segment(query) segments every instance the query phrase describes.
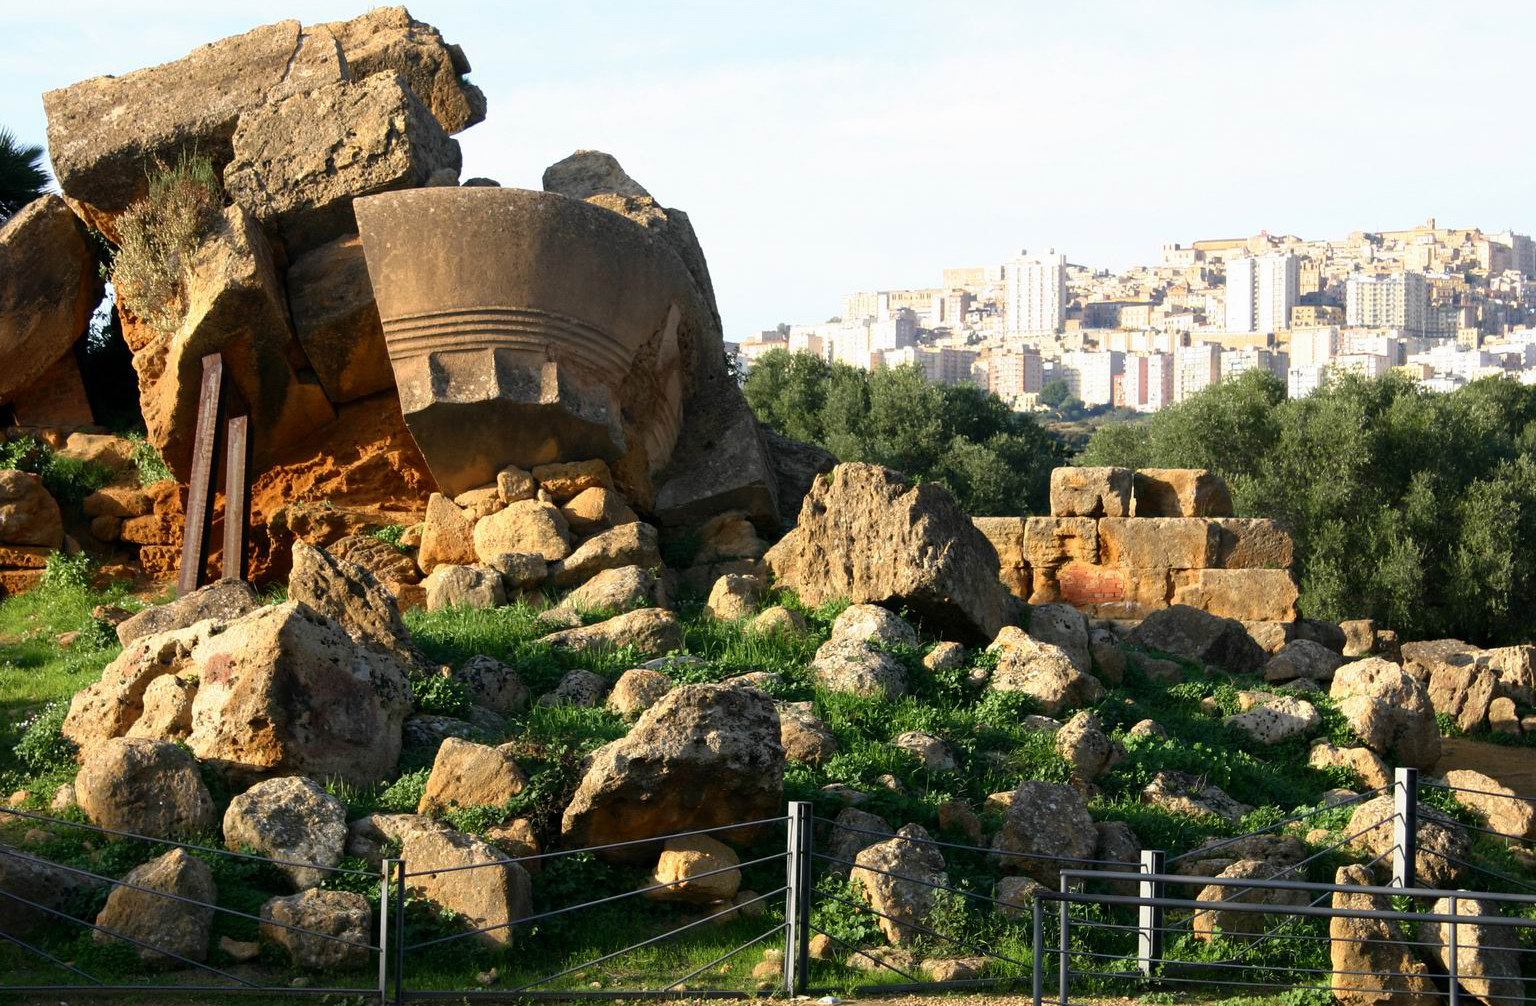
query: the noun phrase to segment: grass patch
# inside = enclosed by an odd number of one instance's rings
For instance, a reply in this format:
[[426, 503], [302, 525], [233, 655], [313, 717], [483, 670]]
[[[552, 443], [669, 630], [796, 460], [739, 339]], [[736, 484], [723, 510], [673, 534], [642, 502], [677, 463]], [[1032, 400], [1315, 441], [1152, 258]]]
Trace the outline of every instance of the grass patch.
[[120, 303], [163, 334], [176, 330], [186, 310], [186, 283], [197, 247], [215, 225], [223, 205], [220, 184], [210, 157], [184, 151], [173, 165], [157, 160], [148, 172], [147, 194], [130, 206], [116, 221], [119, 243], [111, 264], [111, 278]]

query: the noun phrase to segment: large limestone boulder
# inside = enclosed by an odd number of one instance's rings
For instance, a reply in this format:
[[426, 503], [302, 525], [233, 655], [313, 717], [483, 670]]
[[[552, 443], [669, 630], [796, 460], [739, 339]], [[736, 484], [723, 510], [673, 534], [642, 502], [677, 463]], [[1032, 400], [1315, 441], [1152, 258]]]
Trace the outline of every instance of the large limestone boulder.
[[440, 564], [467, 565], [478, 561], [474, 543], [475, 522], [450, 498], [440, 493], [432, 493], [428, 499], [417, 562], [422, 571], [429, 574]]
[[[1214, 907], [1198, 910], [1193, 917], [1192, 930], [1197, 939], [1210, 940], [1219, 936], [1244, 942], [1252, 942], [1262, 939], [1266, 933], [1286, 917], [1283, 911], [1273, 913], [1242, 911]], [[1211, 884], [1203, 888], [1196, 900], [1219, 906], [1230, 903], [1284, 907], [1299, 907], [1309, 903], [1305, 892]], [[1279, 871], [1272, 863], [1260, 860], [1242, 860], [1232, 864], [1216, 875], [1216, 879], [1246, 880], [1274, 878]]]
[[[1449, 888], [1461, 877], [1462, 869], [1454, 860], [1468, 861], [1471, 848], [1468, 833], [1451, 817], [1421, 803], [1418, 810], [1415, 865], [1416, 880], [1420, 887]], [[1358, 836], [1350, 845], [1370, 857], [1390, 856], [1395, 847], [1394, 832], [1395, 813], [1393, 795], [1388, 793], [1356, 805], [1345, 834]]]
[[1454, 795], [1459, 802], [1482, 815], [1489, 827], [1495, 831], [1513, 838], [1529, 840], [1536, 837], [1536, 806], [1497, 780], [1483, 773], [1469, 769], [1455, 769], [1445, 773], [1445, 783], [1455, 790]]
[[119, 642], [127, 647], [140, 638], [185, 628], [208, 619], [224, 622], [233, 621], [260, 607], [261, 601], [247, 581], [230, 578], [214, 582], [165, 604], [148, 607], [118, 624], [116, 631]]
[[646, 657], [661, 656], [681, 648], [683, 643], [683, 627], [672, 612], [656, 608], [643, 608], [622, 614], [595, 624], [558, 631], [542, 637], [539, 641], [553, 647], [584, 653], [614, 650], [627, 647]]
[[847, 876], [859, 852], [895, 834], [895, 830], [884, 817], [852, 807], [844, 807], [826, 830], [825, 845], [829, 871]]
[[1013, 791], [1007, 805], [1003, 825], [991, 841], [992, 858], [1003, 871], [1027, 875], [1051, 887], [1057, 883], [1060, 870], [1067, 866], [1061, 860], [1091, 860], [1099, 836], [1082, 794], [1070, 785], [1027, 780]]
[[337, 558], [327, 551], [298, 542], [292, 548], [293, 565], [288, 584], [288, 600], [303, 603], [336, 623], [359, 645], [391, 656], [408, 666], [424, 663], [424, 659], [411, 641], [394, 596], [364, 567]]
[[478, 89], [460, 78], [470, 69], [460, 50], [445, 43], [434, 27], [412, 20], [403, 7], [380, 8], [350, 21], [302, 27], [296, 20], [282, 21], [204, 46], [178, 61], [117, 76], [96, 77], [44, 95], [49, 152], [64, 194], [89, 206], [87, 217], [103, 228], [145, 190], [145, 165], [157, 158], [173, 164], [182, 151], [197, 150], [221, 168], [233, 157], [232, 137], [243, 114], [284, 98], [345, 81], [360, 82], [380, 73], [403, 73], [409, 88], [429, 107], [443, 129], [455, 133], [484, 118], [484, 100]]
[[528, 872], [494, 846], [479, 838], [446, 828], [419, 828], [405, 832], [400, 853], [413, 875], [407, 882], [407, 893], [436, 903], [444, 912], [452, 913], [466, 930], [490, 930], [469, 938], [473, 942], [493, 950], [511, 945], [515, 928], [512, 923], [531, 914], [531, 887]]
[[1350, 748], [1340, 748], [1324, 738], [1314, 741], [1309, 749], [1308, 766], [1315, 768], [1325, 768], [1338, 767], [1347, 769], [1355, 773], [1366, 788], [1377, 789], [1391, 784], [1393, 776], [1390, 768], [1378, 753], [1364, 747]]
[[1271, 682], [1283, 682], [1301, 679], [1322, 682], [1331, 681], [1335, 671], [1347, 661], [1342, 655], [1310, 639], [1297, 638], [1288, 642], [1271, 657], [1264, 666], [1264, 679]]
[[661, 671], [642, 668], [632, 668], [624, 672], [616, 681], [605, 702], [607, 708], [624, 716], [635, 716], [652, 706], [673, 687], [673, 680]]
[[831, 691], [867, 697], [891, 699], [906, 693], [906, 671], [902, 664], [877, 646], [858, 640], [837, 640], [833, 639], [819, 647], [808, 669], [812, 680], [818, 685]]
[[526, 709], [530, 700], [530, 691], [515, 668], [487, 655], [476, 655], [451, 672], [451, 676], [465, 688], [472, 703], [503, 715], [516, 714]]
[[[1207, 839], [1181, 859], [1174, 873], [1193, 878], [1213, 878], [1238, 863], [1246, 861], [1263, 862], [1274, 873], [1279, 873], [1302, 862], [1310, 853], [1309, 845], [1293, 835], [1266, 833], [1244, 836], [1233, 840], [1217, 837]], [[1194, 884], [1190, 886], [1197, 890], [1208, 885]]]
[[226, 376], [249, 403], [254, 430], [253, 447], [256, 470], [260, 471], [284, 448], [299, 442], [335, 418], [334, 410], [313, 378], [301, 378], [291, 363], [292, 336], [285, 293], [267, 241], [256, 218], [236, 204], [223, 210], [185, 268], [185, 305], [174, 328], [158, 329], [146, 322], [131, 326], [129, 342], [139, 380], [140, 404], [149, 436], [179, 479], [188, 478], [205, 355], [218, 352], [223, 356]]
[[78, 806], [91, 822], [103, 828], [157, 837], [195, 833], [214, 825], [214, 803], [193, 759], [174, 744], [139, 738], [113, 738], [89, 748], [74, 782]]
[[1499, 682], [1496, 674], [1484, 661], [1472, 660], [1447, 660], [1436, 663], [1428, 679], [1426, 690], [1431, 705], [1436, 713], [1445, 713], [1452, 717], [1461, 730], [1473, 733], [1486, 726], [1492, 704], [1499, 696]]
[[1252, 806], [1241, 803], [1216, 786], [1188, 773], [1171, 770], [1163, 770], [1156, 773], [1141, 794], [1143, 801], [1170, 812], [1198, 817], [1210, 815], [1235, 824], [1253, 810]]
[[1397, 665], [1380, 658], [1371, 657], [1344, 665], [1337, 669], [1330, 690], [1330, 696], [1366, 746], [1396, 764], [1432, 770], [1441, 755], [1441, 739], [1434, 708], [1423, 685]]
[[1303, 737], [1318, 729], [1321, 724], [1321, 716], [1312, 704], [1293, 696], [1277, 696], [1255, 705], [1247, 711], [1227, 717], [1224, 721], [1227, 726], [1240, 730], [1261, 745], [1270, 746], [1282, 743], [1296, 737]]
[[827, 477], [818, 479], [803, 504], [799, 524], [764, 556], [779, 585], [794, 588], [805, 603], [813, 606], [838, 597], [906, 611], [918, 622], [962, 643], [991, 640], [1013, 615], [1014, 602], [999, 580], [997, 552], [944, 488], [931, 482], [913, 487], [897, 472], [869, 464], [841, 464]]
[[354, 564], [363, 568], [383, 585], [414, 584], [420, 581], [421, 575], [412, 556], [396, 545], [369, 534], [354, 534], [341, 538], [325, 546], [325, 551], [338, 560]]
[[662, 564], [656, 528], [642, 522], [634, 522], [600, 533], [582, 543], [561, 561], [552, 563], [549, 573], [550, 584], [557, 587], [570, 587], [585, 582], [602, 571], [632, 566], [648, 569], [658, 568]]
[[780, 738], [787, 760], [812, 764], [818, 764], [835, 754], [839, 747], [836, 737], [824, 722], [812, 713], [788, 703], [779, 707], [781, 726]]
[[1187, 605], [1175, 605], [1163, 610], [1153, 612], [1132, 631], [1129, 638], [1131, 644], [1149, 650], [1166, 652], [1234, 673], [1257, 673], [1264, 665], [1268, 656], [1248, 633], [1240, 621], [1217, 616]]
[[357, 229], [351, 203], [355, 197], [397, 189], [421, 187], [440, 169], [457, 173], [462, 163], [461, 151], [399, 73], [382, 72], [358, 81], [340, 81], [273, 101], [241, 114], [231, 140], [233, 156], [222, 177], [227, 192], [281, 239], [292, 255], [310, 250]]
[[283, 863], [276, 868], [287, 876], [296, 891], [316, 886], [333, 875], [328, 869], [341, 863], [347, 833], [345, 805], [311, 780], [294, 776], [261, 781], [232, 799], [221, 824], [226, 846], [235, 851], [248, 850]]
[[85, 332], [92, 312], [101, 299], [102, 285], [84, 228], [60, 196], [49, 194], [28, 204], [0, 225], [0, 376], [0, 401], [6, 401], [30, 388], [54, 362], [69, 354], [71, 347]]
[[17, 470], [0, 470], [0, 544], [41, 547], [47, 549], [57, 549], [62, 545], [64, 536], [62, 517], [58, 504], [49, 493], [38, 476]]
[[463, 807], [500, 806], [521, 793], [527, 785], [527, 778], [515, 760], [510, 746], [492, 747], [449, 736], [438, 749], [425, 789], [417, 807], [417, 814], [432, 814]]
[[1074, 668], [1085, 674], [1091, 673], [1093, 666], [1087, 618], [1083, 613], [1067, 604], [1050, 603], [1033, 606], [1030, 611], [1029, 634], [1034, 639], [1059, 647], [1070, 659]]
[[5, 845], [0, 845], [0, 891], [12, 897], [0, 897], [0, 934], [23, 936], [40, 927], [57, 925], [58, 917], [33, 906], [40, 906], [58, 912], [64, 912], [86, 899], [94, 897], [102, 885], [98, 882], [69, 871], [46, 860]]
[[999, 655], [987, 687], [996, 691], [1018, 691], [1029, 695], [1039, 701], [1046, 715], [1055, 716], [1064, 711], [1095, 703], [1103, 697], [1104, 689], [1098, 680], [1077, 667], [1061, 647], [1031, 638], [1015, 626], [1004, 628], [986, 649]]
[[299, 602], [291, 601], [255, 611], [199, 645], [195, 656], [201, 674], [189, 744], [195, 754], [230, 779], [251, 781], [290, 773], [322, 778], [339, 777], [362, 787], [385, 779], [394, 769], [400, 750], [402, 724], [412, 702], [407, 667], [386, 653], [358, 648], [338, 625]]
[[943, 857], [937, 846], [926, 844], [932, 838], [921, 825], [909, 824], [898, 830], [896, 837], [869, 845], [857, 853], [850, 879], [860, 885], [871, 908], [883, 916], [877, 920], [890, 945], [902, 946], [916, 943], [924, 934], [911, 924], [926, 926], [938, 899], [937, 886], [950, 886]]
[[452, 608], [486, 609], [504, 605], [507, 601], [504, 579], [500, 573], [490, 566], [477, 565], [438, 564], [422, 583], [426, 593], [426, 607], [429, 612]]
[[[1333, 997], [1343, 1006], [1417, 1006], [1437, 1001], [1439, 995], [1425, 964], [1419, 960], [1399, 923], [1382, 919], [1335, 916], [1329, 922]], [[1344, 911], [1391, 911], [1393, 907], [1389, 896], [1351, 892], [1346, 889], [1333, 893], [1332, 908]], [[1363, 866], [1352, 864], [1339, 868], [1334, 883], [1351, 886], [1376, 886], [1373, 878]], [[1381, 975], [1396, 976], [1385, 981]]]
[[295, 334], [329, 401], [339, 404], [393, 389], [394, 379], [383, 338], [382, 329], [359, 237], [350, 233], [296, 257], [285, 276]]
[[284, 949], [296, 967], [314, 971], [339, 971], [365, 966], [370, 955], [366, 948], [374, 937], [369, 904], [364, 896], [354, 892], [311, 888], [291, 896], [271, 898], [263, 904], [259, 914], [264, 921], [259, 930], [262, 941]]
[[738, 854], [728, 846], [706, 834], [667, 840], [647, 884], [659, 888], [647, 892], [646, 897], [652, 900], [704, 904], [722, 901], [734, 897], [740, 888], [741, 878]]
[[[626, 736], [595, 751], [562, 818], [562, 839], [569, 846], [590, 846], [773, 817], [780, 812], [784, 759], [778, 715], [771, 699], [758, 691], [717, 685], [693, 684], [677, 687], [643, 713]], [[614, 850], [613, 856], [633, 861], [645, 857], [645, 845]], [[730, 833], [715, 836], [731, 840]]]
[[849, 639], [872, 643], [883, 647], [904, 646], [915, 649], [918, 644], [917, 634], [910, 624], [892, 612], [878, 605], [856, 604], [848, 607], [834, 619], [829, 638], [834, 641]]
[[570, 553], [570, 535], [568, 522], [560, 510], [552, 504], [533, 499], [510, 503], [503, 509], [476, 522], [473, 533], [474, 551], [481, 562], [488, 564], [503, 554], [514, 553], [538, 555], [550, 563], [563, 559]]
[[1057, 753], [1072, 766], [1074, 778], [1086, 782], [1091, 781], [1112, 765], [1123, 751], [1119, 751], [1104, 732], [1098, 716], [1083, 710], [1072, 717], [1056, 732], [1055, 745]]
[[[91, 934], [96, 943], [128, 943], [147, 964], [185, 968], [185, 961], [200, 962], [206, 960], [217, 891], [210, 866], [178, 847], [129, 871], [121, 884], [113, 887], [94, 923], [101, 928]], [[117, 940], [110, 932], [136, 942]]]
[[670, 602], [664, 582], [642, 566], [632, 565], [601, 571], [568, 594], [555, 611], [593, 612], [602, 611], [624, 612], [637, 608], [667, 608]]
[[[1488, 1006], [1522, 1006], [1525, 1000], [1521, 961], [1522, 948], [1518, 930], [1512, 926], [1468, 924], [1457, 923], [1455, 933], [1455, 959], [1457, 977], [1462, 989]], [[1454, 909], [1450, 898], [1439, 899], [1431, 906], [1433, 914], [1451, 917], [1496, 917], [1504, 914], [1501, 902], [1473, 897], [1456, 898]], [[1452, 957], [1452, 930], [1449, 922], [1426, 922], [1421, 932], [1421, 939], [1429, 943], [1428, 954], [1442, 968], [1448, 970]]]
[[101, 678], [73, 695], [61, 732], [84, 753], [105, 739], [130, 735], [162, 740], [182, 740], [190, 730], [190, 702], [195, 698], [197, 670], [194, 654], [199, 643], [224, 629], [226, 623], [208, 618], [187, 627], [139, 637], [132, 642], [104, 669]]
[[711, 589], [704, 608], [713, 618], [726, 621], [738, 620], [756, 614], [763, 592], [763, 582], [757, 577], [739, 574], [727, 574], [717, 579]]

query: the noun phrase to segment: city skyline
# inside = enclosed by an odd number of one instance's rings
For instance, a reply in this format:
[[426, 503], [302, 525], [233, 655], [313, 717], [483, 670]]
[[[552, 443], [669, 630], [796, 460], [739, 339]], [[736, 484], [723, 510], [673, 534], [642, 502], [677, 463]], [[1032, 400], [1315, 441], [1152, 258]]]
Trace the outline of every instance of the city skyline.
[[[466, 2], [411, 4], [413, 12], [467, 47], [490, 104], [487, 122], [462, 134], [466, 175], [487, 175], [510, 185], [538, 187], [541, 169], [580, 146], [609, 150], [665, 204], [688, 210], [708, 254], [728, 333], [745, 333], [783, 321], [830, 315], [846, 290], [927, 284], [932, 262], [1001, 262], [1025, 249], [1058, 248], [1073, 262], [1115, 270], [1154, 260], [1162, 243], [1270, 232], [1313, 238], [1361, 229], [1409, 227], [1431, 215], [1454, 225], [1536, 231], [1521, 167], [1536, 155], [1536, 139], [1507, 123], [1508, 97], [1521, 92], [1519, 44], [1536, 24], [1536, 11], [1511, 3], [1453, 11], [1426, 4], [1174, 4], [1152, 10], [1112, 3], [1091, 23], [1047, 7], [850, 4], [830, 11], [795, 3], [773, 12], [671, 3], [640, 23], [618, 4], [488, 11]], [[126, 9], [71, 2], [13, 13], [13, 44], [1, 58], [0, 122], [29, 142], [44, 142], [41, 91], [182, 56], [202, 41], [287, 15], [311, 22], [357, 15], [357, 3], [311, 0], [268, 9], [160, 0]], [[1496, 138], [1498, 156], [1471, 160], [1455, 137]], [[1476, 89], [1458, 86], [1475, 69]]]

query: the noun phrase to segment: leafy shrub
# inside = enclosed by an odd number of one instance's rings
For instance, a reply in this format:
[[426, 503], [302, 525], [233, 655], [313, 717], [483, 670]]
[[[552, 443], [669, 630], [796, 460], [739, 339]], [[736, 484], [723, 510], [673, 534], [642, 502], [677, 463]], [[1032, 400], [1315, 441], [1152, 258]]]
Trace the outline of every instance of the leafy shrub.
[[77, 503], [111, 481], [111, 472], [99, 463], [61, 456], [49, 446], [32, 437], [20, 437], [0, 445], [0, 468], [24, 471], [39, 476], [45, 487], [54, 498], [63, 503]]
[[76, 590], [88, 590], [92, 584], [95, 568], [93, 560], [84, 553], [70, 555], [56, 551], [46, 557], [44, 573], [39, 586], [45, 590], [53, 591]]
[[868, 372], [841, 364], [829, 364], [813, 356], [775, 350], [757, 359], [743, 389], [758, 418], [783, 435], [822, 446], [842, 460], [883, 464], [915, 478], [943, 483], [970, 514], [1003, 515], [1046, 512], [1050, 470], [1066, 459], [1060, 443], [1026, 414], [1012, 412], [997, 396], [970, 385], [932, 385], [918, 367], [897, 367]]
[[15, 753], [18, 760], [35, 772], [44, 772], [74, 765], [76, 745], [62, 736], [61, 728], [68, 711], [69, 702], [58, 700], [46, 705], [24, 726], [20, 741], [16, 744]]
[[197, 246], [212, 228], [222, 207], [220, 185], [211, 160], [207, 156], [183, 152], [173, 166], [158, 160], [148, 174], [148, 193], [128, 208], [117, 220], [119, 247], [113, 259], [111, 277], [121, 303], [160, 332], [172, 332], [180, 323], [186, 309], [186, 281]]
[[460, 682], [445, 675], [428, 673], [410, 676], [415, 712], [460, 717], [467, 713], [471, 704], [466, 690]]
[[148, 486], [173, 477], [159, 450], [141, 434], [131, 433], [128, 438], [133, 444], [132, 460], [137, 472], [141, 486]]

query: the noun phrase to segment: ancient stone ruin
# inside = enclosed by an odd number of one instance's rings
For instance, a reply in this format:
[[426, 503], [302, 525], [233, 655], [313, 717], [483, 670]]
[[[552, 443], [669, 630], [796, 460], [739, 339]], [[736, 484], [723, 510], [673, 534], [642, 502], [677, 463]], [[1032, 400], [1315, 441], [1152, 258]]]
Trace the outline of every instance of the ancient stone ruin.
[[[229, 378], [251, 409], [254, 449], [250, 570], [260, 580], [283, 574], [292, 542], [327, 544], [350, 533], [420, 521], [433, 488], [452, 498], [488, 485], [507, 467], [602, 460], [630, 506], [661, 529], [692, 528], [723, 513], [741, 513], [765, 534], [776, 533], [825, 461], [760, 429], [725, 366], [721, 327], [704, 255], [685, 212], [663, 207], [608, 154], [581, 150], [546, 170], [539, 189], [502, 188], [487, 178], [460, 180], [461, 154], [453, 135], [486, 119], [486, 105], [463, 51], [398, 6], [315, 26], [283, 21], [208, 45], [173, 63], [79, 83], [44, 95], [50, 151], [62, 193], [27, 207], [0, 232], [1, 399], [15, 425], [58, 440], [95, 422], [74, 352], [103, 290], [91, 231], [116, 244], [151, 195], [155, 178], [201, 157], [211, 167], [214, 207], [189, 244], [167, 260], [175, 295], [135, 307], [134, 290], [118, 269], [117, 315], [149, 440], [184, 487], [188, 475], [204, 355], [220, 352]], [[184, 489], [125, 486], [92, 501], [71, 534], [95, 550], [164, 580], [178, 562]]]

